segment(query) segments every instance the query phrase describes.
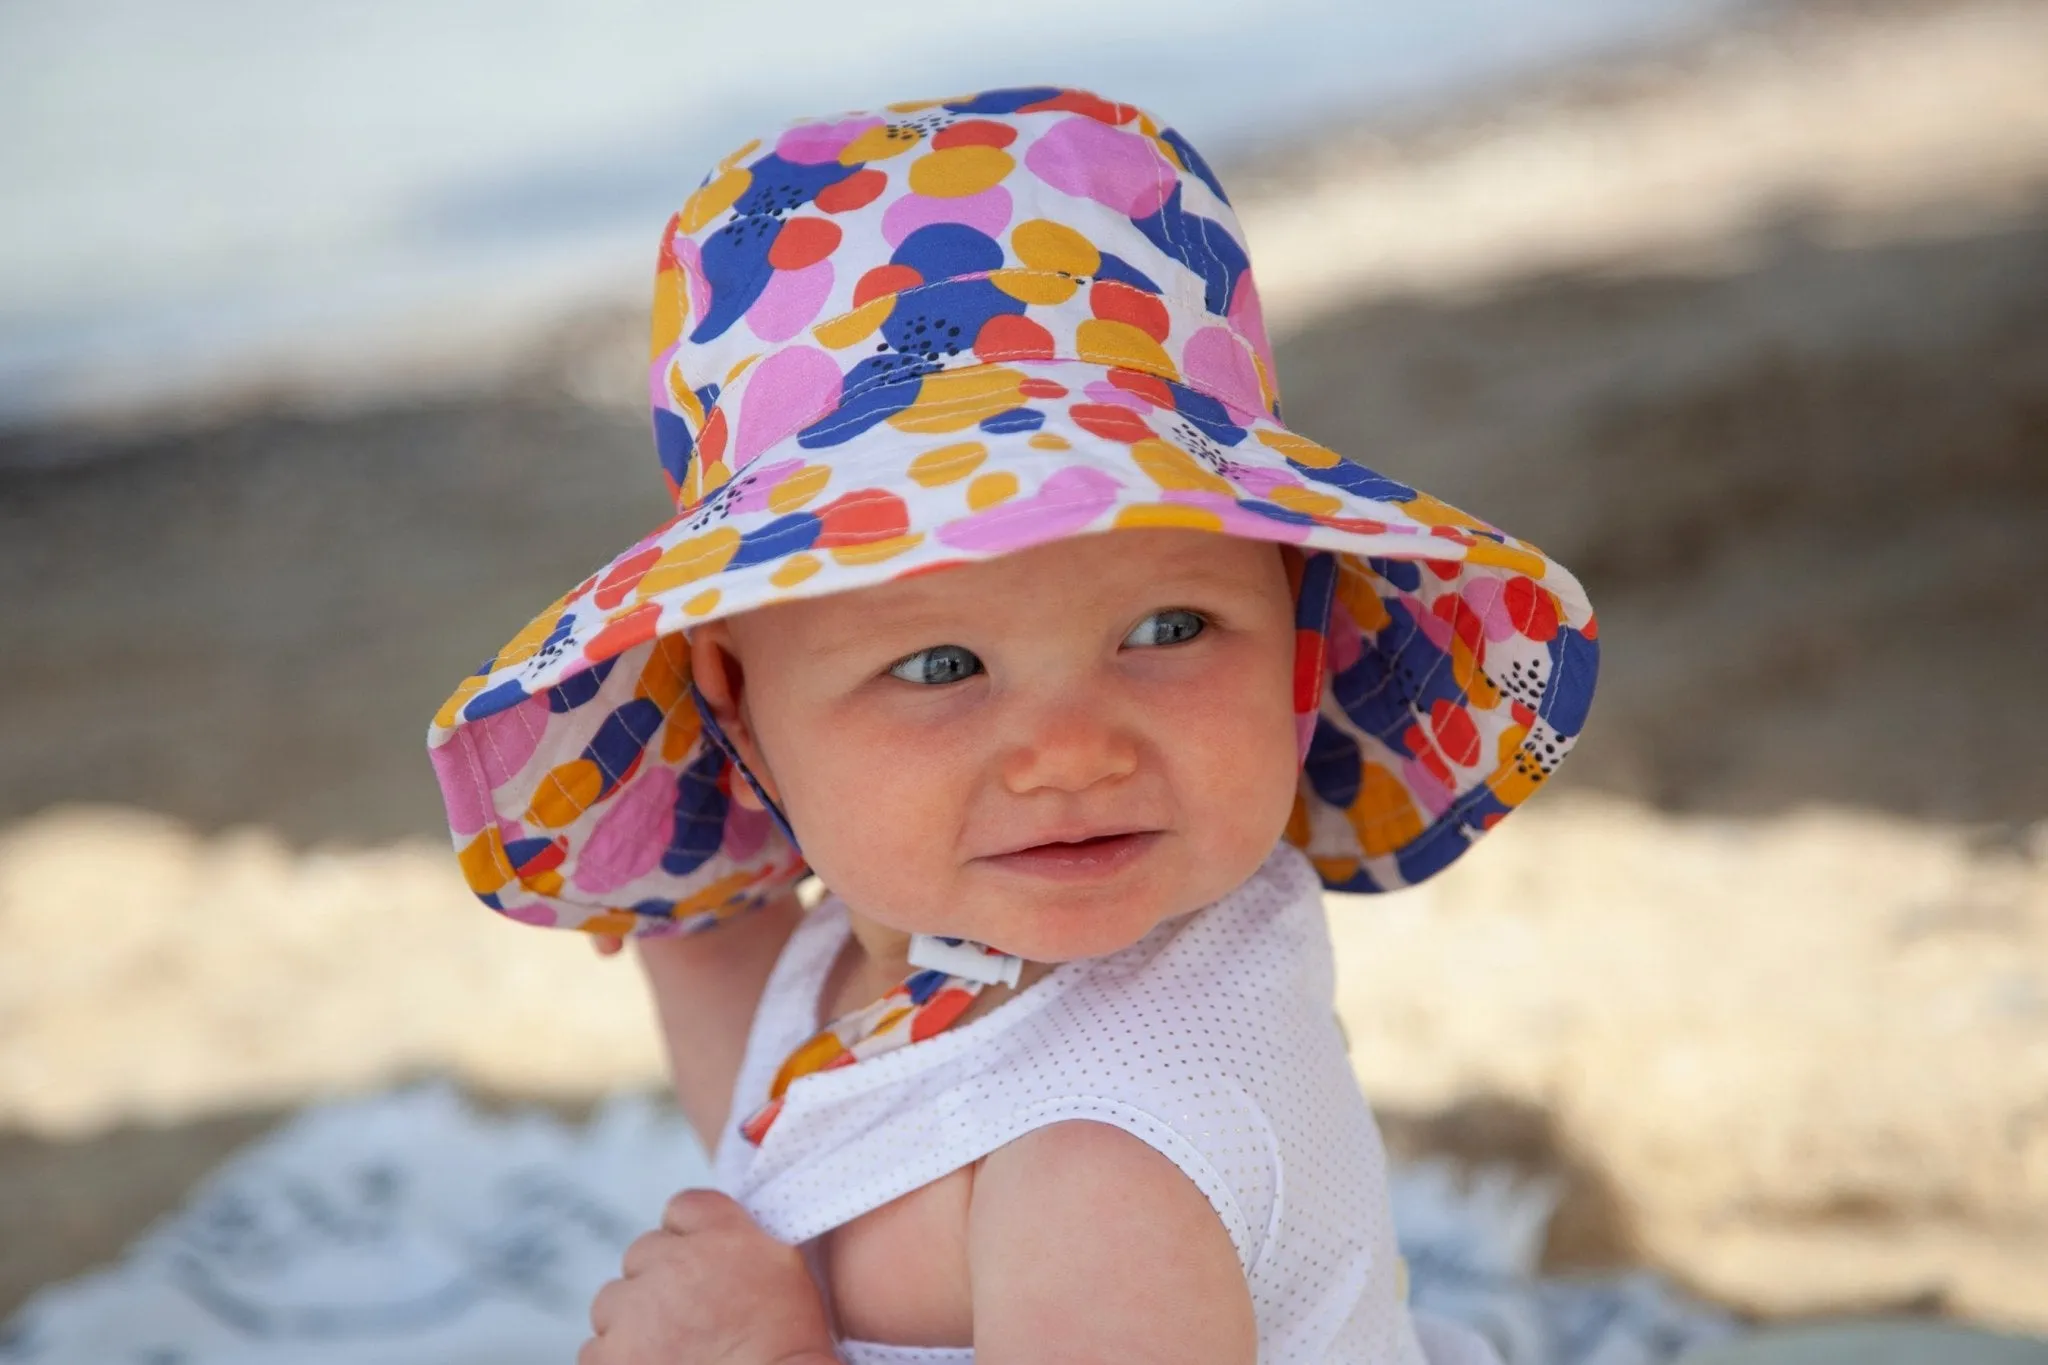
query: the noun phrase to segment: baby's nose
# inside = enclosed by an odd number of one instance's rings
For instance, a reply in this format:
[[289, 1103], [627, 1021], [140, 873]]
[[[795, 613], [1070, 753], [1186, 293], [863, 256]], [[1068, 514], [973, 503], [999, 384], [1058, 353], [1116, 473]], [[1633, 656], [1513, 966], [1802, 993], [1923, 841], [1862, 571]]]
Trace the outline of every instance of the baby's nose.
[[1033, 710], [1003, 754], [1002, 773], [1007, 788], [1019, 794], [1037, 790], [1081, 791], [1100, 782], [1130, 776], [1139, 765], [1140, 741], [1130, 725], [1099, 699], [1071, 697]]

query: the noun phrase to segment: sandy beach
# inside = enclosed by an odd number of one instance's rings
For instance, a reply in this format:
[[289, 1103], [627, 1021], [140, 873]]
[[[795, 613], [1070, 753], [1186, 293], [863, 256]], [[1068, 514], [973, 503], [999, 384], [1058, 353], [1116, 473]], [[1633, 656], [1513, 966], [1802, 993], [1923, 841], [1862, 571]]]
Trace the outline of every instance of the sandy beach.
[[[1373, 903], [1332, 897], [1342, 1005], [1359, 1075], [1399, 1149], [1512, 1161], [1566, 1181], [1552, 1265], [1648, 1265], [1739, 1311], [1770, 1317], [1895, 1308], [2048, 1331], [2048, 729], [2048, 377], [2048, 9], [2022, 1], [1761, 6], [1709, 39], [1354, 132], [1233, 176], [1270, 308], [1288, 421], [1358, 459], [1508, 524], [1578, 570], [1599, 610], [1606, 662], [1591, 727], [1551, 790], [1432, 887]], [[420, 734], [445, 690], [552, 596], [664, 517], [666, 507], [639, 407], [641, 316], [603, 308], [528, 340], [498, 374], [376, 406], [270, 392], [154, 426], [129, 421], [0, 433], [0, 585], [13, 652], [0, 774], [0, 1309], [110, 1256], [223, 1154], [302, 1102], [445, 1074], [480, 1094], [578, 1109], [609, 1090], [658, 1084], [656, 1044], [629, 965], [595, 960], [579, 941], [499, 925], [467, 899], [449, 857]]]

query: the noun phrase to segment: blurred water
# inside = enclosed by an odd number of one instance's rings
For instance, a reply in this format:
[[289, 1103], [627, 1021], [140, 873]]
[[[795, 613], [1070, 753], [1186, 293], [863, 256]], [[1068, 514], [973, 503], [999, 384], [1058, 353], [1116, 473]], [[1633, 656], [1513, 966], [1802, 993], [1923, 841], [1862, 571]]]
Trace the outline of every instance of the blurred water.
[[1522, 69], [1699, 25], [1731, 0], [1259, 0], [1052, 0], [864, 5], [841, 0], [379, 0], [66, 0], [0, 5], [0, 177], [9, 211], [0, 217], [0, 423], [10, 424], [214, 385], [279, 366], [377, 373], [379, 352], [401, 366], [443, 344], [515, 332], [574, 299], [638, 297], [660, 224], [719, 154], [789, 116], [1006, 84], [1081, 83], [1157, 109], [1215, 159], [1329, 113], [1351, 118], [1398, 102], [1444, 98]]

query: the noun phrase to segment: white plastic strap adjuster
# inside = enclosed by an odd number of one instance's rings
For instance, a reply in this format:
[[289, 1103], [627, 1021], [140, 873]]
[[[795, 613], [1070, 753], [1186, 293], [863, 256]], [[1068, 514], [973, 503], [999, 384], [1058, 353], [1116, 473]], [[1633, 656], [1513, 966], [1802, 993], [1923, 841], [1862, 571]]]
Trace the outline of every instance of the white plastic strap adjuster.
[[907, 957], [910, 964], [916, 967], [942, 971], [948, 975], [967, 978], [986, 984], [1004, 984], [1014, 988], [1020, 981], [1023, 961], [1020, 957], [1001, 953], [973, 941], [923, 934], [912, 935]]

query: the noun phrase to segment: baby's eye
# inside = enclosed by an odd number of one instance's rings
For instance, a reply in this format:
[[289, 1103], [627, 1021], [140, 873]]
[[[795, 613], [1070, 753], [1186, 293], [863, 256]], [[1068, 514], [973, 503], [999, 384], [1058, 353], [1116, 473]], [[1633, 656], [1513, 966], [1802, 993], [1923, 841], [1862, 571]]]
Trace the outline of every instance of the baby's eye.
[[918, 651], [897, 662], [888, 671], [891, 676], [916, 684], [939, 685], [960, 681], [983, 671], [982, 663], [971, 651], [956, 645], [942, 645]]
[[1126, 646], [1153, 646], [1178, 644], [1194, 638], [1206, 627], [1206, 621], [1197, 613], [1182, 609], [1170, 609], [1152, 614], [1139, 623], [1123, 641]]

